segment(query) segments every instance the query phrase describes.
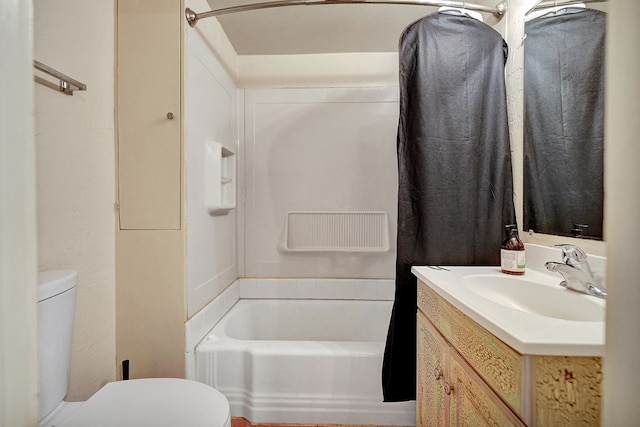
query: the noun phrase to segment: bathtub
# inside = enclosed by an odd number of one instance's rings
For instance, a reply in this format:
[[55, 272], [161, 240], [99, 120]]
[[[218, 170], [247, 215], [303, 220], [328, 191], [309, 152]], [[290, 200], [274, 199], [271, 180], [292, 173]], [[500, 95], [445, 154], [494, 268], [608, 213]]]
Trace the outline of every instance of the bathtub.
[[196, 347], [196, 367], [197, 379], [216, 388], [228, 398], [232, 416], [240, 416], [257, 423], [365, 424], [407, 426], [415, 425], [415, 402], [382, 403], [381, 370], [385, 339], [392, 306], [392, 301], [240, 299]]

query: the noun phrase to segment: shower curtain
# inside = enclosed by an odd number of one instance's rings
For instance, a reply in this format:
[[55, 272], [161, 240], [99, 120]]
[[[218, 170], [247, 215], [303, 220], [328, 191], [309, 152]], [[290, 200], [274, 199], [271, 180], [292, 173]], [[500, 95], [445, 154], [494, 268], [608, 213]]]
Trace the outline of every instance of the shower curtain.
[[504, 79], [504, 67], [508, 48], [499, 33], [480, 21], [459, 13], [438, 12], [422, 18], [405, 29], [399, 42], [400, 74], [400, 114], [397, 138], [398, 170], [399, 176], [396, 281], [395, 300], [388, 332], [382, 372], [384, 401], [414, 400], [416, 391], [416, 279], [410, 272], [411, 265], [500, 265], [500, 246], [505, 234], [504, 225], [516, 222], [512, 194], [512, 176]]

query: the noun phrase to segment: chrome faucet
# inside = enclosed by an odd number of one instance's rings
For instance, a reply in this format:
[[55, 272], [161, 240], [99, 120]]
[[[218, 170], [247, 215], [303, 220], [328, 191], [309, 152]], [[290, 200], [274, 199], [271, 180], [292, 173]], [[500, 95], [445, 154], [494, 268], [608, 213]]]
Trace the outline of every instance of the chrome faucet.
[[569, 244], [561, 244], [553, 246], [562, 249], [562, 263], [550, 261], [545, 263], [545, 267], [550, 271], [561, 273], [564, 279], [560, 284], [562, 286], [572, 290], [605, 299], [607, 295], [606, 291], [594, 276], [588, 263], [587, 256], [585, 252], [577, 246]]

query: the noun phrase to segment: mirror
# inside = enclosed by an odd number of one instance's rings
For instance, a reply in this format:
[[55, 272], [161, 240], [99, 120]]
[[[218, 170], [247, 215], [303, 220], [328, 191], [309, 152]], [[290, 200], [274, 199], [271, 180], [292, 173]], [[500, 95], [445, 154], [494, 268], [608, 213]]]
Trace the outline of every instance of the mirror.
[[607, 5], [580, 4], [555, 7], [540, 11], [536, 10], [529, 13], [525, 22], [524, 119], [524, 207], [523, 230], [538, 233], [603, 240], [603, 175], [605, 35], [606, 14], [603, 10]]

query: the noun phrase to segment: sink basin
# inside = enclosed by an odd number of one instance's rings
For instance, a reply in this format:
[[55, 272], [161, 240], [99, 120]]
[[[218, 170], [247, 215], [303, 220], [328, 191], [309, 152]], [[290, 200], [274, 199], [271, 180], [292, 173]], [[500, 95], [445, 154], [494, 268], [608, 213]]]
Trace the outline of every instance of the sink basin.
[[594, 297], [578, 293], [564, 288], [559, 285], [559, 280], [553, 284], [530, 280], [525, 277], [515, 276], [509, 276], [501, 274], [475, 274], [465, 276], [461, 278], [462, 285], [472, 292], [490, 301], [512, 309], [547, 317], [566, 320], [588, 322], [601, 322], [605, 320], [605, 304]]

